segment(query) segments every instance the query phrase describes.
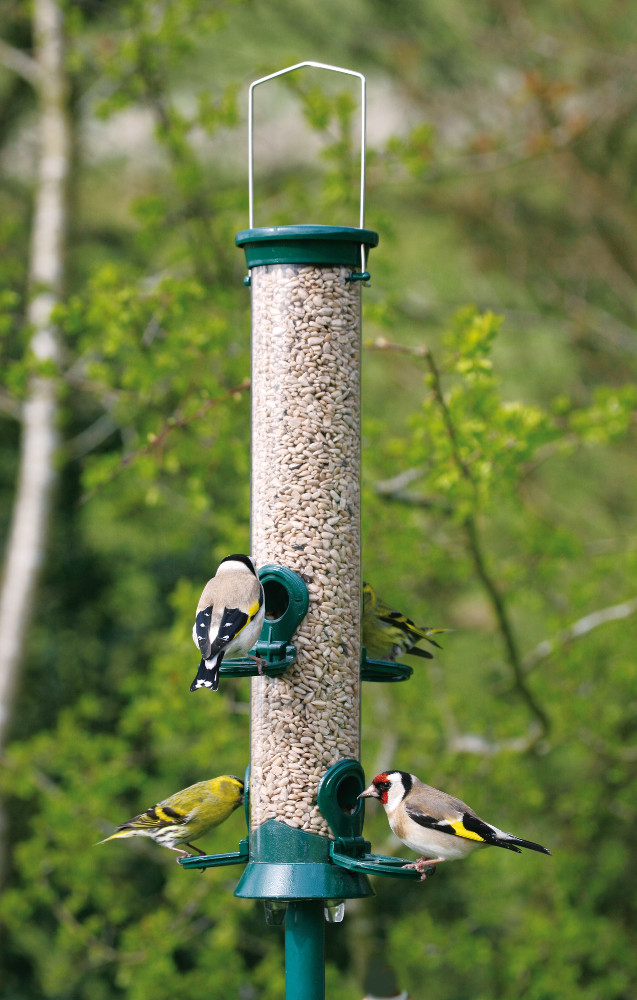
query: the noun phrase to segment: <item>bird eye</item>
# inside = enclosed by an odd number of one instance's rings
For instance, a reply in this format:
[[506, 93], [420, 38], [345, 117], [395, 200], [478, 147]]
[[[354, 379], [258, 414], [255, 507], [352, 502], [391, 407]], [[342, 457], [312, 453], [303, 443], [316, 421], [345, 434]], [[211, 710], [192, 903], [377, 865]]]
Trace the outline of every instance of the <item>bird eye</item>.
[[382, 792], [388, 791], [390, 787], [390, 782], [381, 782], [376, 785], [377, 789]]

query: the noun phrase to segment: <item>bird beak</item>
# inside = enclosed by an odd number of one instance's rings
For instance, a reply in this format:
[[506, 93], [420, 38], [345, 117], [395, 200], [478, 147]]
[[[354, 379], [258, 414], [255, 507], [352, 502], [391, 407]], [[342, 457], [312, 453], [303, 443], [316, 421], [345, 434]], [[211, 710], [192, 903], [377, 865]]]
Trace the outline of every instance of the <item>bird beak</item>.
[[374, 785], [370, 784], [364, 791], [359, 794], [358, 798], [375, 797], [379, 797], [376, 789]]

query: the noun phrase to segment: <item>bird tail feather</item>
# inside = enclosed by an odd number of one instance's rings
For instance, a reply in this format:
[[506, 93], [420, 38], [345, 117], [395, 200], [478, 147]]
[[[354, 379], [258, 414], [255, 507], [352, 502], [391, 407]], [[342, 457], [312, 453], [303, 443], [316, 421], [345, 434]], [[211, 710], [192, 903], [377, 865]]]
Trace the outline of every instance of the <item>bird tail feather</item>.
[[549, 855], [552, 853], [546, 848], [539, 844], [515, 837], [511, 837], [507, 842], [501, 841], [499, 842], [499, 846], [504, 846], [513, 849], [522, 847], [530, 850]]
[[216, 691], [219, 686], [219, 670], [223, 657], [223, 652], [220, 652], [211, 659], [202, 658], [200, 662], [197, 674], [190, 686], [190, 691], [194, 691], [203, 687]]
[[439, 643], [432, 638], [432, 635], [455, 631], [454, 629], [448, 628], [428, 628], [426, 629], [416, 626], [415, 630], [420, 634], [420, 636], [431, 644], [439, 649], [443, 648]]
[[96, 843], [94, 846], [97, 846], [111, 840], [118, 839], [124, 839], [129, 838], [135, 836], [135, 833], [131, 830], [123, 830], [115, 832], [103, 840]]
[[[420, 648], [416, 646], [412, 646], [408, 651], [409, 655], [423, 657], [421, 658], [433, 659], [433, 654], [426, 650]], [[437, 642], [433, 644], [441, 648]]]

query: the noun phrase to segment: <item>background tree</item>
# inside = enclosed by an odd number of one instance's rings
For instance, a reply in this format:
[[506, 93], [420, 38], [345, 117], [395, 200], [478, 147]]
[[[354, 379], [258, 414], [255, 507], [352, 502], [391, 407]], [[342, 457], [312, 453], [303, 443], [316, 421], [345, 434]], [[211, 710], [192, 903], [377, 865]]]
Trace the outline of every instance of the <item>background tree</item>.
[[[37, 0], [33, 8], [34, 59], [7, 44], [3, 49], [6, 65], [36, 89], [40, 107], [38, 172], [29, 255], [29, 286], [26, 319], [29, 334], [27, 360], [30, 371], [24, 402], [14, 405], [22, 430], [19, 471], [0, 590], [0, 748], [9, 722], [24, 636], [30, 622], [38, 571], [44, 557], [52, 488], [56, 477], [55, 455], [58, 444], [57, 414], [58, 372], [63, 352], [52, 315], [63, 289], [67, 207], [66, 188], [71, 156], [71, 136], [68, 109], [68, 87], [64, 62], [65, 40], [62, 9], [54, 0]], [[4, 867], [5, 820], [0, 802], [0, 882]]]

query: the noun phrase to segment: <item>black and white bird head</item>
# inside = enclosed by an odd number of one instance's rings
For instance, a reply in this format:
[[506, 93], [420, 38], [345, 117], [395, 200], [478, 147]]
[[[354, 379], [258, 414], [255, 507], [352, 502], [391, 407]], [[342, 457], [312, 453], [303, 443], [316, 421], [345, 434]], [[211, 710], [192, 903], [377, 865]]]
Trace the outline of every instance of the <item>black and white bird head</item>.
[[401, 803], [411, 790], [416, 780], [415, 776], [403, 771], [389, 771], [380, 773], [374, 778], [369, 786], [360, 794], [358, 798], [375, 797], [381, 801], [385, 808], [387, 813], [391, 813]]
[[250, 556], [242, 554], [233, 554], [224, 558], [219, 565], [215, 575], [217, 576], [223, 573], [230, 572], [248, 572], [255, 576], [257, 575], [255, 562]]

